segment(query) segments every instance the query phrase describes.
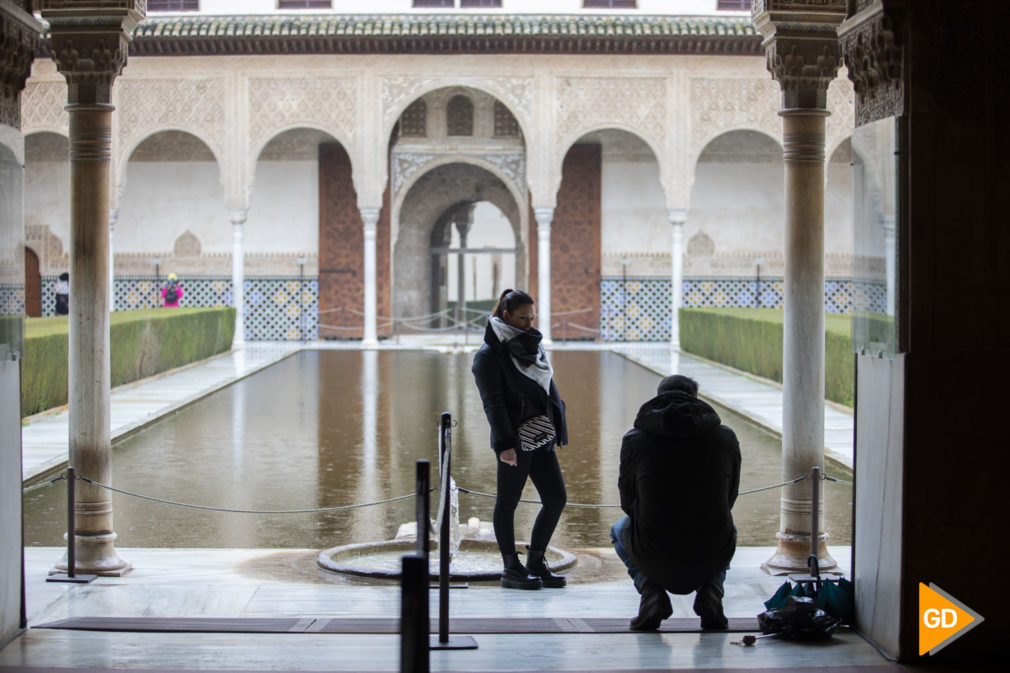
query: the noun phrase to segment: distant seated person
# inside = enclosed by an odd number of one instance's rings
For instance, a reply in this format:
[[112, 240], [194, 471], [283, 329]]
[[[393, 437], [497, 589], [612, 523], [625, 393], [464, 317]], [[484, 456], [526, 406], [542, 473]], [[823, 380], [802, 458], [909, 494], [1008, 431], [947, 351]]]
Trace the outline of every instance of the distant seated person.
[[611, 540], [641, 596], [639, 614], [629, 623], [632, 630], [648, 631], [658, 629], [662, 621], [673, 614], [668, 592], [683, 595], [697, 592], [693, 606], [704, 630], [725, 630], [729, 626], [722, 607], [725, 575], [735, 551], [736, 533], [731, 511], [738, 494], [741, 456], [735, 432], [723, 424], [715, 409], [697, 397], [698, 384], [688, 376], [672, 375], [661, 380], [655, 397], [641, 406], [632, 429], [623, 437], [618, 482], [622, 510], [628, 515], [612, 526]]
[[68, 315], [69, 311], [69, 274], [63, 271], [59, 276], [55, 286], [55, 315]]
[[176, 274], [170, 273], [167, 278], [167, 282], [162, 286], [161, 293], [164, 307], [178, 307], [183, 294], [183, 289], [177, 278]]

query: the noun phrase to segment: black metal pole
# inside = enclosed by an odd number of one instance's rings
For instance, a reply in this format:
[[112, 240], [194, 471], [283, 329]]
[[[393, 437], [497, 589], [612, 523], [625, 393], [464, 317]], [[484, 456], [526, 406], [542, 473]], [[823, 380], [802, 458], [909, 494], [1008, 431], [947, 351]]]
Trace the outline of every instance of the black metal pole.
[[46, 578], [46, 582], [66, 582], [82, 584], [89, 583], [98, 577], [93, 574], [85, 574], [77, 575], [76, 570], [76, 552], [75, 497], [77, 475], [74, 467], [68, 467], [67, 476], [67, 573], [54, 572]]
[[68, 547], [67, 551], [68, 567], [67, 574], [69, 578], [75, 578], [76, 568], [76, 558], [75, 539], [76, 535], [75, 524], [75, 483], [76, 479], [75, 468], [71, 466], [68, 470], [67, 501], [67, 525]]
[[821, 469], [817, 466], [814, 466], [811, 471], [812, 478], [811, 491], [811, 573], [814, 577], [816, 589], [820, 591], [820, 582], [819, 573], [816, 569], [818, 566], [819, 518]]
[[416, 465], [416, 554], [424, 558], [427, 565], [429, 557], [429, 538], [428, 533], [430, 522], [429, 486], [430, 482], [430, 463], [426, 460], [417, 460]]
[[[448, 487], [443, 487], [445, 495], [441, 517], [441, 528], [439, 535], [439, 643], [445, 643], [449, 641], [448, 629], [449, 621], [449, 578], [450, 514], [450, 500]], [[451, 415], [447, 412], [443, 412], [441, 416], [441, 429], [440, 458], [442, 466], [441, 480], [447, 484], [451, 473], [450, 467], [451, 455]]]
[[400, 660], [400, 671], [406, 673], [429, 673], [429, 633], [427, 597], [428, 593], [428, 569], [424, 558], [412, 555], [402, 557], [401, 576], [401, 620], [400, 625], [401, 637]]

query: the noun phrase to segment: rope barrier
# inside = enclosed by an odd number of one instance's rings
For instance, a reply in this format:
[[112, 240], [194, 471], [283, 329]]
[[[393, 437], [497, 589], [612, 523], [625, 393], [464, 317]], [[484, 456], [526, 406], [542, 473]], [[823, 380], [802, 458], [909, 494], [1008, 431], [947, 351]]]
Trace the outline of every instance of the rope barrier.
[[[738, 496], [751, 494], [787, 486], [811, 478], [806, 473], [792, 480], [759, 488], [739, 492]], [[606, 504], [574, 503], [568, 502], [565, 507], [582, 508], [616, 508], [621, 506], [618, 504]], [[459, 492], [485, 497], [496, 498], [496, 495], [472, 490], [458, 485]], [[839, 483], [839, 484], [852, 486], [854, 484], [821, 474], [821, 479]], [[519, 502], [530, 504], [542, 504], [539, 500], [520, 499]]]
[[[101, 483], [77, 474], [75, 478], [93, 485], [122, 494], [159, 503], [197, 509], [230, 513], [255, 514], [299, 514], [349, 510], [390, 503], [415, 497], [416, 493], [365, 503], [309, 509], [274, 510], [257, 510], [226, 508], [179, 502], [136, 493]], [[784, 487], [810, 478], [807, 473], [791, 480], [777, 484], [739, 492], [738, 496], [751, 494]], [[68, 480], [65, 472], [51, 479], [23, 489], [24, 494], [52, 485], [61, 480]], [[568, 502], [565, 507], [578, 508], [620, 508], [619, 504], [572, 503]], [[489, 498], [498, 498], [495, 494], [477, 491], [454, 484], [458, 492]], [[822, 474], [820, 479], [852, 487], [853, 483]], [[520, 499], [519, 502], [529, 504], [543, 504], [538, 500]], [[448, 494], [443, 490], [441, 497], [440, 511]], [[429, 487], [429, 492], [436, 490]], [[455, 418], [452, 423], [456, 424]]]
[[[415, 493], [372, 502], [319, 508], [282, 510], [257, 510], [226, 508], [179, 502], [136, 493], [101, 483], [78, 474], [75, 478], [101, 488], [125, 495], [159, 503], [189, 508], [230, 513], [255, 514], [297, 514], [349, 510], [394, 502], [416, 497]], [[38, 484], [23, 490], [26, 493], [41, 487], [51, 485], [58, 481], [67, 479], [66, 473], [63, 473], [49, 481]]]

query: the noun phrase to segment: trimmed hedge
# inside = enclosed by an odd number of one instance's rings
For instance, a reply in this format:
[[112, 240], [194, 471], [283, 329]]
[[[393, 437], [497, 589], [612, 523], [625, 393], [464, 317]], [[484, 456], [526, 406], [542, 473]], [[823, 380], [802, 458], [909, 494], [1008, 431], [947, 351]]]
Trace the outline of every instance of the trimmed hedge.
[[[117, 386], [134, 381], [226, 351], [231, 347], [234, 330], [234, 307], [176, 308], [111, 313], [110, 336], [111, 386]], [[68, 397], [68, 319], [62, 317], [26, 319], [22, 367], [22, 415], [26, 416], [66, 404]]]
[[[783, 311], [775, 309], [680, 309], [680, 342], [683, 350], [777, 382], [782, 382], [783, 330]], [[827, 314], [825, 318], [825, 399], [851, 407], [854, 403], [854, 365], [849, 328], [849, 315]]]

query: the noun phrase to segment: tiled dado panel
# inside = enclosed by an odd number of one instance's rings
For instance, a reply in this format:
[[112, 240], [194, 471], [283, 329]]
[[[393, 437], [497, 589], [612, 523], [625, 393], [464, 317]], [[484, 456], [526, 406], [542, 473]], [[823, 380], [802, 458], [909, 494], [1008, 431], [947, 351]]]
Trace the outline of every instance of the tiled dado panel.
[[324, 338], [362, 338], [364, 286], [363, 263], [363, 226], [353, 182], [350, 158], [339, 144], [320, 144], [319, 149], [319, 298], [319, 335]]
[[566, 155], [562, 168], [562, 180], [551, 227], [551, 289], [552, 337], [558, 329], [571, 323], [580, 327], [568, 331], [567, 338], [595, 339], [599, 336], [598, 329], [600, 309], [601, 259], [601, 149], [599, 145], [574, 145]]
[[[282, 277], [246, 276], [244, 284], [245, 315], [244, 320], [246, 340], [311, 340], [317, 338], [319, 321], [318, 284], [316, 277]], [[115, 311], [127, 311], [161, 307], [160, 289], [165, 280], [146, 276], [116, 276], [114, 281]], [[231, 277], [180, 277], [184, 293], [179, 305], [185, 307], [233, 306], [232, 281]], [[42, 276], [42, 316], [47, 317], [54, 315], [56, 276]]]

